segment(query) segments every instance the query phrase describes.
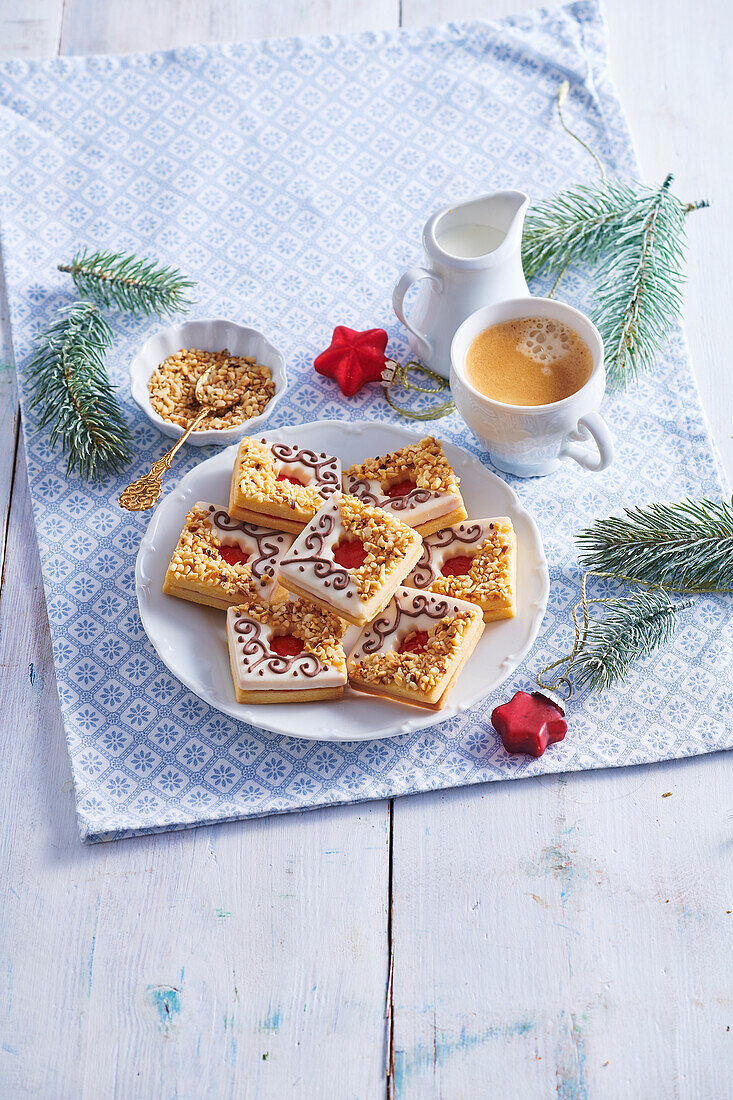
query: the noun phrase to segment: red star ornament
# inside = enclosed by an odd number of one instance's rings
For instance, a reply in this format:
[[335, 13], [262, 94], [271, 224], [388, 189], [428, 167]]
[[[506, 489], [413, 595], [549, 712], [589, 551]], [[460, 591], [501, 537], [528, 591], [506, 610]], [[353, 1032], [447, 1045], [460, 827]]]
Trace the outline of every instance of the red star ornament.
[[525, 753], [535, 757], [543, 755], [547, 745], [561, 741], [566, 735], [567, 725], [562, 708], [540, 692], [527, 693], [519, 690], [510, 701], [495, 708], [491, 715], [491, 722], [501, 737], [505, 750], [509, 753]]
[[385, 351], [388, 339], [386, 331], [379, 329], [356, 331], [344, 326], [337, 326], [334, 330], [330, 346], [315, 358], [314, 363], [315, 370], [322, 375], [336, 380], [343, 394], [348, 397], [355, 395], [367, 382], [380, 381], [386, 360]]

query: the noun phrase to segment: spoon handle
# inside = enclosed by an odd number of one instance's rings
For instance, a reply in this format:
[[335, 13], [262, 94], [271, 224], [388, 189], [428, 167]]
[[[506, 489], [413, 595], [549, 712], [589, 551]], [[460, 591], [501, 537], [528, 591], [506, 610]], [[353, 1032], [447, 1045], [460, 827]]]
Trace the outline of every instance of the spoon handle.
[[148, 473], [140, 477], [123, 490], [119, 498], [119, 503], [122, 508], [131, 511], [142, 511], [147, 510], [155, 504], [159, 498], [162, 490], [162, 479], [165, 472], [170, 468], [173, 458], [191, 433], [206, 416], [210, 410], [208, 407], [202, 409], [171, 448], [159, 459], [152, 466]]

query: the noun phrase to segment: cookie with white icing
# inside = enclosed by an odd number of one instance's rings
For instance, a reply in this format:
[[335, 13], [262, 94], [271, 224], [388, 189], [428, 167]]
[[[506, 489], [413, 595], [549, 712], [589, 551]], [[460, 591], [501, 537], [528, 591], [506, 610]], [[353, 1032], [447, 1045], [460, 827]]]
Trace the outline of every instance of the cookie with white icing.
[[228, 512], [235, 518], [298, 534], [327, 499], [341, 490], [341, 462], [337, 457], [293, 444], [280, 443], [246, 437], [240, 443], [232, 474]]
[[416, 564], [422, 549], [422, 539], [417, 532], [383, 511], [346, 494], [338, 494], [322, 507], [296, 540], [288, 553], [280, 562], [279, 582], [293, 594], [306, 597], [359, 627], [369, 621], [388, 603], [394, 591]]
[[297, 599], [270, 605], [253, 599], [227, 611], [227, 637], [235, 694], [238, 702], [259, 704], [316, 701], [337, 698], [343, 694], [347, 679], [345, 655], [342, 642], [345, 625], [338, 617], [305, 600]]
[[383, 612], [364, 628], [347, 661], [349, 685], [357, 691], [386, 697], [434, 711], [442, 709], [463, 665], [473, 651], [484, 629], [483, 616], [479, 607], [469, 602], [401, 586]]
[[467, 600], [476, 604], [482, 609], [485, 622], [514, 617], [516, 610], [516, 537], [510, 518], [499, 517], [467, 521], [441, 530], [424, 538], [422, 555], [406, 583], [412, 587]]
[[383, 456], [368, 459], [345, 470], [343, 475], [344, 491], [355, 495], [364, 502], [380, 507], [424, 536], [444, 527], [466, 519], [467, 514], [460, 491], [459, 479], [445, 456], [441, 443], [431, 436]]
[[167, 570], [163, 586], [163, 592], [200, 604], [225, 609], [254, 594], [263, 600], [276, 601], [287, 597], [277, 580], [278, 562], [294, 541], [292, 536], [283, 532], [232, 519], [224, 508], [207, 502], [197, 502], [188, 514]]

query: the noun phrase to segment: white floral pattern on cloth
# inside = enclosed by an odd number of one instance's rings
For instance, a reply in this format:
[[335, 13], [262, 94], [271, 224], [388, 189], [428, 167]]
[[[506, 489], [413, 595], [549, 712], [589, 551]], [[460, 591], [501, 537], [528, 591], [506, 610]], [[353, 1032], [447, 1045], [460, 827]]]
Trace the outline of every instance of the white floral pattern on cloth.
[[[639, 173], [629, 135], [608, 74], [603, 23], [594, 2], [529, 15], [415, 30], [182, 49], [148, 55], [8, 62], [0, 66], [0, 158], [3, 254], [20, 379], [34, 339], [59, 305], [71, 300], [69, 282], [55, 267], [78, 247], [128, 249], [181, 267], [198, 282], [195, 313], [253, 324], [275, 337], [289, 363], [290, 388], [268, 428], [307, 418], [397, 419], [373, 385], [349, 401], [311, 369], [314, 356], [328, 344], [334, 324], [388, 328], [398, 358], [408, 354], [390, 307], [390, 290], [400, 270], [420, 260], [420, 229], [431, 210], [487, 190], [520, 186], [536, 198], [568, 183], [593, 177], [593, 163], [558, 129], [552, 101], [561, 79], [570, 80], [572, 124], [616, 174]], [[678, 330], [660, 357], [655, 377], [604, 402], [619, 448], [615, 466], [595, 477], [568, 463], [552, 477], [511, 482], [542, 528], [553, 582], [539, 643], [508, 685], [469, 712], [426, 730], [376, 743], [322, 744], [270, 735], [221, 715], [183, 688], [161, 665], [142, 631], [134, 595], [134, 558], [148, 517], [121, 512], [113, 503], [127, 478], [92, 487], [65, 476], [64, 463], [24, 407], [25, 440], [62, 710], [72, 763], [82, 839], [88, 841], [549, 772], [632, 764], [703, 753], [733, 746], [732, 601], [706, 597], [685, 614], [683, 628], [665, 652], [639, 663], [619, 690], [573, 703], [569, 736], [539, 760], [507, 757], [489, 722], [492, 707], [516, 688], [531, 689], [534, 671], [568, 650], [571, 631], [569, 611], [580, 591], [572, 531], [629, 503], [723, 491], [722, 476], [700, 407], [682, 335]], [[127, 368], [133, 350], [157, 326], [120, 316], [110, 368], [135, 433], [136, 470], [157, 457], [165, 441], [128, 397]], [[455, 413], [437, 424], [437, 433], [487, 459]], [[563, 296], [582, 308], [588, 305], [588, 283], [577, 273], [564, 280]], [[179, 477], [204, 456], [191, 448], [174, 472]]]

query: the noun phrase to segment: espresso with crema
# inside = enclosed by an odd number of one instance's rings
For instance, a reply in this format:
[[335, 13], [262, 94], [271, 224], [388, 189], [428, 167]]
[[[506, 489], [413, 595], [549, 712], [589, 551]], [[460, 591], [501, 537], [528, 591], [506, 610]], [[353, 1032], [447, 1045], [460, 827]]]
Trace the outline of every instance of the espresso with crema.
[[500, 323], [487, 328], [474, 339], [468, 349], [465, 365], [466, 378], [473, 387], [490, 399], [517, 406], [534, 406], [554, 403], [574, 394], [589, 380], [593, 366], [592, 355], [586, 343], [573, 329], [554, 319], [529, 317]]

